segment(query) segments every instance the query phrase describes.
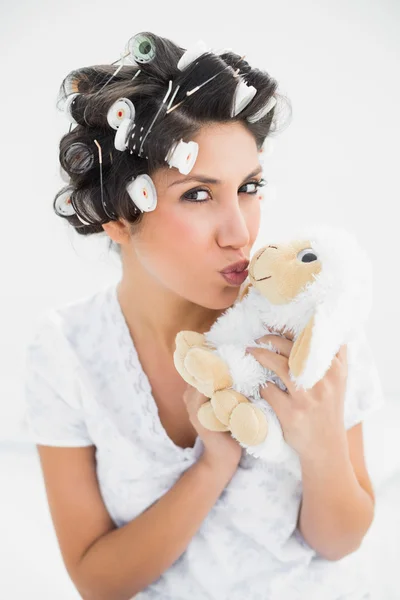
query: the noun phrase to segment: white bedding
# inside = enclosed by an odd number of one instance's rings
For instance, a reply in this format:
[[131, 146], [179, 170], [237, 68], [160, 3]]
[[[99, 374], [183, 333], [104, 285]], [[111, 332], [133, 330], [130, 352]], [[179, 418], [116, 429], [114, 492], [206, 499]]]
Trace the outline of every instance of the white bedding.
[[[35, 600], [76, 600], [80, 598], [68, 576], [63, 564], [48, 510], [40, 466], [35, 446], [28, 443], [11, 443], [0, 443], [1, 508], [0, 513], [0, 562], [2, 566], [0, 580], [0, 598], [10, 600], [30, 599]], [[370, 572], [374, 593], [374, 600], [400, 600], [400, 589], [397, 572], [400, 546], [400, 469], [391, 454], [395, 452], [397, 460], [400, 455], [398, 432], [400, 422], [391, 415], [383, 416], [366, 425], [367, 446], [366, 451], [372, 477], [376, 485], [377, 503], [375, 520], [365, 539], [363, 547], [366, 560], [366, 574]], [[385, 465], [379, 464], [379, 451], [386, 451]], [[396, 406], [395, 410], [400, 410], [400, 406]]]

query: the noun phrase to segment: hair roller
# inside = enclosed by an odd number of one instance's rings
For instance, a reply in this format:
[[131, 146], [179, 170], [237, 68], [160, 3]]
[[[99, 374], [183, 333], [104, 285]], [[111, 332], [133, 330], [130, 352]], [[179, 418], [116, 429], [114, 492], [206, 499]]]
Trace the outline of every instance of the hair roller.
[[75, 142], [63, 149], [60, 155], [60, 162], [63, 168], [66, 172], [81, 175], [87, 172], [93, 167], [94, 161], [94, 152], [85, 142]]
[[132, 101], [127, 98], [120, 98], [115, 102], [114, 102], [110, 108], [107, 113], [107, 121], [110, 127], [114, 129], [118, 129], [122, 122], [127, 119], [134, 120], [135, 116], [135, 109]]
[[57, 216], [65, 217], [69, 217], [76, 216], [83, 225], [90, 226], [91, 224], [83, 219], [78, 213], [74, 197], [74, 189], [70, 185], [63, 188], [57, 195], [53, 203], [53, 208]]
[[156, 46], [152, 37], [143, 32], [135, 35], [129, 39], [126, 45], [126, 50], [131, 60], [135, 63], [141, 64], [145, 64], [151, 62], [155, 58], [156, 54]]
[[132, 179], [126, 186], [126, 190], [134, 204], [141, 212], [150, 212], [154, 211], [157, 205], [157, 194], [155, 186], [150, 176], [146, 174], [142, 174]]
[[60, 191], [57, 195], [54, 201], [53, 206], [54, 210], [58, 216], [66, 217], [75, 215], [75, 210], [72, 204], [71, 197], [73, 190], [72, 186], [68, 186]]

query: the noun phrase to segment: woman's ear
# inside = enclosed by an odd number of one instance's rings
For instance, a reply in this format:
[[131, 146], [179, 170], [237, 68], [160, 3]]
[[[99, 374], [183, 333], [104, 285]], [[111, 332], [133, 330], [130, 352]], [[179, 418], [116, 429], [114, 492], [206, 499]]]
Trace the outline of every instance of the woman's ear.
[[314, 327], [314, 314], [299, 335], [293, 345], [289, 357], [288, 362], [290, 370], [296, 377], [299, 377], [303, 371], [310, 353], [311, 344], [313, 327]]
[[112, 240], [116, 243], [121, 245], [125, 244], [129, 242], [130, 238], [128, 223], [124, 219], [120, 219], [116, 221], [110, 221], [102, 224], [103, 229]]
[[249, 291], [252, 286], [252, 283], [250, 282], [249, 281], [239, 293], [238, 298], [237, 300], [240, 301], [247, 295]]

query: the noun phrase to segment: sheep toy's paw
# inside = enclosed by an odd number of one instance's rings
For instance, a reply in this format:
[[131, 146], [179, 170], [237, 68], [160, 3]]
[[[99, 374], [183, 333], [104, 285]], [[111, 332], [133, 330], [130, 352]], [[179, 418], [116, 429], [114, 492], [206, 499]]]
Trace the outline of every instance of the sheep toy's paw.
[[217, 390], [211, 398], [210, 401], [217, 419], [227, 426], [229, 426], [231, 414], [238, 404], [242, 402], [249, 403], [249, 400], [243, 395], [232, 389]]
[[232, 385], [232, 379], [227, 364], [219, 356], [209, 349], [196, 347], [189, 349], [183, 361], [183, 365], [187, 372], [192, 376], [196, 383], [194, 385], [203, 394], [211, 398], [216, 390], [220, 389], [224, 389]]
[[197, 381], [187, 370], [184, 365], [185, 359], [189, 350], [194, 347], [201, 347], [205, 342], [204, 334], [193, 331], [181, 331], [176, 336], [175, 341], [176, 347], [173, 358], [176, 369], [185, 381], [194, 387], [196, 387]]
[[241, 402], [233, 410], [229, 422], [229, 427], [233, 437], [243, 444], [250, 446], [261, 444], [266, 438], [268, 433], [268, 422], [265, 414], [256, 406], [250, 402], [247, 403]]
[[182, 353], [186, 354], [189, 349], [195, 346], [202, 346], [205, 342], [205, 335], [194, 331], [180, 331], [176, 336], [175, 340], [177, 349], [179, 349]]
[[215, 415], [213, 407], [209, 401], [202, 405], [198, 411], [197, 415], [198, 419], [203, 426], [204, 427], [209, 430], [222, 432], [229, 431], [229, 427], [223, 424]]

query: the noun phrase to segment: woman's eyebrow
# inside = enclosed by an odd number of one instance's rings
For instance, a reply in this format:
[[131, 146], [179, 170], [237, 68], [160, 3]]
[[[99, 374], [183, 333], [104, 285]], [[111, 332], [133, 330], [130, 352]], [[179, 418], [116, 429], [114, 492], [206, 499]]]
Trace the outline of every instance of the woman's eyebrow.
[[[192, 181], [196, 181], [204, 183], [214, 184], [218, 184], [222, 183], [221, 180], [216, 179], [203, 175], [198, 175], [194, 174], [184, 179], [177, 180], [171, 183], [168, 187], [185, 183]], [[244, 181], [260, 173], [264, 169], [260, 164], [257, 168], [244, 178], [243, 182]]]

